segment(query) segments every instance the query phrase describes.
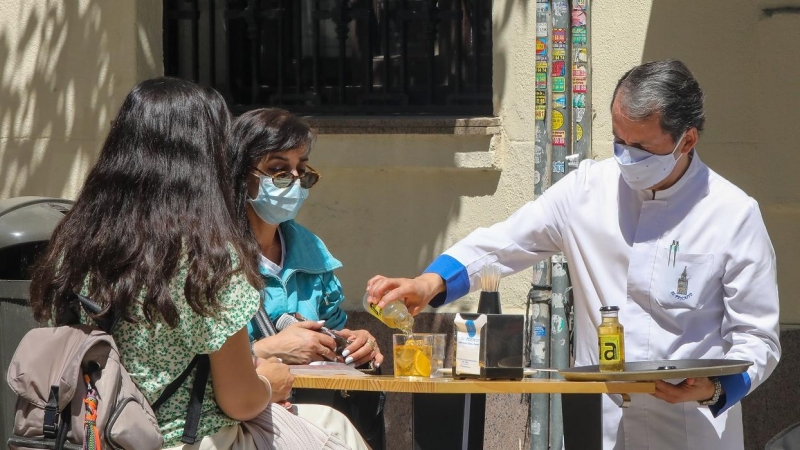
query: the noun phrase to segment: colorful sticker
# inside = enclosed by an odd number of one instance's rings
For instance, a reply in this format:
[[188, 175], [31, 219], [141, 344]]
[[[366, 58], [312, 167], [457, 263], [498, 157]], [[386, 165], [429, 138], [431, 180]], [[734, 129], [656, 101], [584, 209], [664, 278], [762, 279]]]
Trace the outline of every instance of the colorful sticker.
[[573, 110], [574, 118], [575, 122], [582, 122], [585, 114], [586, 109], [584, 108], [574, 108]]
[[577, 94], [573, 96], [573, 107], [576, 108], [585, 108], [585, 94]]
[[535, 98], [535, 120], [544, 120], [546, 113], [546, 94], [541, 91], [536, 91]]
[[553, 97], [553, 108], [558, 109], [566, 109], [567, 102], [566, 95], [564, 94], [555, 94]]
[[556, 61], [565, 61], [566, 51], [564, 48], [555, 48], [557, 49], [553, 49], [553, 60]]
[[[566, 141], [565, 139], [566, 135], [566, 131], [553, 131], [552, 136], [552, 141], [553, 145], [558, 146], [566, 146]], [[554, 172], [556, 172], [555, 167], [556, 163], [554, 163]], [[563, 161], [560, 163], [563, 165]], [[557, 173], [563, 173], [563, 169], [562, 172]]]
[[566, 44], [566, 29], [562, 28], [553, 28], [553, 34], [552, 39], [554, 44]]
[[561, 77], [565, 76], [565, 61], [554, 61], [552, 67], [551, 72], [551, 76], [557, 77]]
[[[554, 174], [559, 173], [565, 173], [566, 171], [566, 166], [564, 162], [562, 161], [554, 161], [552, 171]], [[560, 146], [564, 146], [564, 144], [556, 144], [555, 140], [555, 136], [554, 138], [554, 145]]]
[[582, 65], [574, 65], [573, 68], [573, 79], [586, 79], [588, 74], [586, 66]]
[[576, 48], [574, 52], [574, 62], [577, 63], [587, 63], [588, 61], [588, 52], [586, 48]]
[[572, 26], [586, 26], [586, 12], [582, 10], [577, 9], [573, 9], [572, 14]]
[[565, 78], [566, 77], [553, 77], [552, 80], [552, 91], [555, 93], [564, 93], [566, 89]]
[[588, 0], [574, 0], [573, 7], [576, 9], [586, 10], [587, 6]]
[[540, 90], [546, 90], [547, 88], [547, 74], [545, 73], [539, 73], [537, 72], [535, 76], [535, 89]]
[[576, 93], [585, 93], [587, 92], [587, 88], [586, 79], [584, 78], [585, 79], [574, 80], [573, 83], [573, 92]]
[[563, 126], [564, 122], [564, 117], [562, 113], [560, 111], [554, 110], [552, 113], [552, 130], [558, 130]]
[[539, 22], [537, 23], [536, 36], [539, 37], [547, 37], [548, 30], [547, 29], [547, 23], [545, 22]]
[[547, 70], [548, 66], [547, 62], [537, 61], [536, 64], [536, 73], [547, 73]]
[[536, 45], [536, 55], [538, 56], [547, 54], [547, 39], [545, 38], [537, 38]]
[[587, 30], [586, 26], [572, 27], [572, 41], [574, 46], [583, 46], [587, 45]]
[[538, 106], [546, 106], [546, 96], [545, 92], [537, 90], [535, 94], [535, 105]]
[[583, 129], [581, 125], [579, 124], [577, 124], [575, 128], [576, 132], [576, 142], [581, 140], [583, 136]]
[[549, 10], [549, 5], [548, 0], [542, 1], [541, 0], [537, 2], [536, 8], [537, 14], [546, 14]]

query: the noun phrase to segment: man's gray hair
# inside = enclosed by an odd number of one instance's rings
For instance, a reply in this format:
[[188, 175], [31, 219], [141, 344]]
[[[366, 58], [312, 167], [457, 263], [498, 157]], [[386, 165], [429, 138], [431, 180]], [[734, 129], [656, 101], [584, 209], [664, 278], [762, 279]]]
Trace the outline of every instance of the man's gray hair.
[[673, 140], [679, 139], [682, 133], [692, 127], [701, 132], [705, 124], [704, 95], [697, 81], [686, 66], [678, 60], [666, 60], [646, 63], [635, 67], [622, 76], [615, 89], [611, 104], [619, 96], [620, 107], [634, 120], [642, 120], [659, 113], [661, 129], [672, 136]]

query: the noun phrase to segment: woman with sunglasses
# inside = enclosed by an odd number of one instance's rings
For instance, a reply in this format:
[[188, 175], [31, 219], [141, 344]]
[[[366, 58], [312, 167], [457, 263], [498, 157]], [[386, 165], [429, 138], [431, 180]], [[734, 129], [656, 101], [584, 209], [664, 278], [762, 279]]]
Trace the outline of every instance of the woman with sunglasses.
[[[308, 364], [315, 361], [341, 361], [358, 367], [367, 364], [378, 366], [384, 359], [374, 338], [367, 330], [351, 330], [344, 328], [347, 316], [340, 305], [344, 299], [340, 282], [332, 272], [343, 265], [332, 256], [320, 238], [293, 220], [312, 189], [320, 179], [320, 174], [308, 165], [309, 157], [315, 138], [308, 124], [287, 111], [279, 109], [260, 109], [245, 113], [234, 122], [230, 136], [229, 159], [233, 179], [236, 216], [246, 242], [258, 255], [258, 266], [265, 285], [262, 297], [269, 322], [278, 325], [278, 332], [272, 335], [255, 318], [248, 326], [255, 356], [262, 358], [278, 357], [288, 364]], [[342, 352], [336, 353], [337, 344], [333, 338], [318, 331], [323, 325], [332, 330], [350, 342]], [[303, 411], [310, 405], [302, 405], [296, 410], [304, 418], [317, 417], [317, 412]], [[283, 328], [286, 315], [302, 319]]]

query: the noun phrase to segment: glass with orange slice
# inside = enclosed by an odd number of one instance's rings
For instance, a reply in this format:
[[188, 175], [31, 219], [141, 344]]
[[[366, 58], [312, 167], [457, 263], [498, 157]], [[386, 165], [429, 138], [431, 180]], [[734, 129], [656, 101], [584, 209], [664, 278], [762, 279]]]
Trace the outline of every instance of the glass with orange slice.
[[394, 365], [394, 375], [397, 377], [430, 377], [432, 369], [431, 363], [434, 340], [434, 336], [430, 334], [425, 335], [405, 334], [393, 334], [393, 341]]

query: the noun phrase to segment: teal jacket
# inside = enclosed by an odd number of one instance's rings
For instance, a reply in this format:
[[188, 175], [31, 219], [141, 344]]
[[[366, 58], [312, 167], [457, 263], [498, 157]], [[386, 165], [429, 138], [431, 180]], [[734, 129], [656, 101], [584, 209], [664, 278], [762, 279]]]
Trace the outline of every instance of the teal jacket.
[[[325, 320], [325, 326], [331, 329], [342, 329], [348, 317], [340, 305], [344, 299], [340, 282], [333, 274], [334, 270], [342, 267], [342, 263], [333, 257], [321, 239], [304, 227], [291, 220], [279, 225], [286, 250], [283, 267], [278, 277], [260, 268], [261, 274], [266, 286], [262, 292], [265, 307], [273, 323], [284, 313], [298, 313], [309, 320]], [[253, 318], [248, 325], [248, 331], [251, 339], [263, 338]]]

